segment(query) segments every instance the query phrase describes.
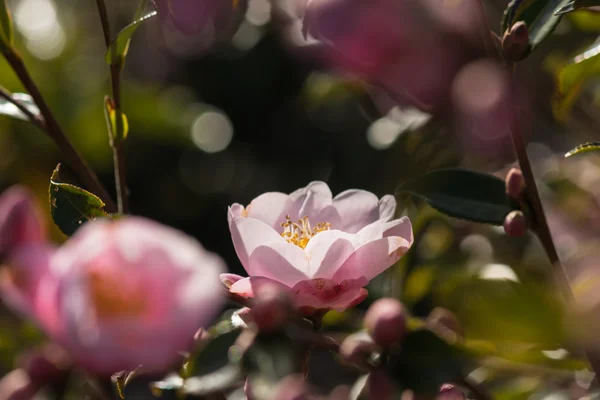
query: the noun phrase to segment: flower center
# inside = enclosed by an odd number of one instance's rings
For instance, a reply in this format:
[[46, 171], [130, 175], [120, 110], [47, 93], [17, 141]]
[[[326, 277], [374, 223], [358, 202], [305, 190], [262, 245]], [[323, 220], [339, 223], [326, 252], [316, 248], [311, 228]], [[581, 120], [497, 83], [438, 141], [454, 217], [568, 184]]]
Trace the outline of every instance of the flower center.
[[128, 290], [116, 279], [104, 273], [96, 271], [91, 271], [88, 275], [89, 295], [98, 317], [102, 318], [117, 317], [131, 317], [136, 316], [144, 312], [147, 304], [146, 298], [142, 290]]
[[295, 222], [291, 221], [290, 216], [286, 214], [286, 221], [281, 224], [283, 231], [281, 235], [285, 240], [304, 249], [308, 244], [311, 238], [320, 232], [330, 230], [332, 224], [328, 223], [319, 223], [314, 227], [312, 227], [307, 216]]

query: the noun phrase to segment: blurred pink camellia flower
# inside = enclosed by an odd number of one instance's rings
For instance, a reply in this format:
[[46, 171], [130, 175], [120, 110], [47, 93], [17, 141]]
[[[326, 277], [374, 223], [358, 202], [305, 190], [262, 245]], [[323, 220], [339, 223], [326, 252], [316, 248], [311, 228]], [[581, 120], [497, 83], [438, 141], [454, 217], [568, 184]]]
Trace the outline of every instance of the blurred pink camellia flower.
[[154, 0], [160, 15], [169, 20], [177, 30], [188, 35], [195, 35], [206, 31], [208, 26], [216, 31], [227, 30], [237, 17], [239, 10], [245, 8], [245, 4], [248, 0]]
[[[87, 223], [70, 239], [56, 250], [48, 244], [32, 242], [17, 247], [8, 254], [0, 283], [0, 290], [4, 300], [8, 305], [36, 321], [52, 340], [63, 346], [78, 365], [97, 375], [108, 376], [123, 370], [132, 370], [141, 365], [148, 372], [163, 372], [179, 360], [179, 351], [188, 349], [198, 328], [210, 322], [222, 305], [222, 289], [217, 276], [225, 270], [223, 261], [217, 256], [205, 250], [197, 241], [176, 230], [142, 218], [128, 217], [117, 221], [105, 220]], [[0, 201], [2, 205], [12, 197], [1, 196]], [[3, 237], [13, 233], [2, 230]], [[21, 232], [18, 227], [13, 232]]]
[[235, 203], [229, 208], [228, 219], [234, 245], [239, 258], [250, 277], [246, 278], [231, 274], [221, 274], [221, 279], [232, 293], [251, 298], [261, 285], [276, 283], [291, 293], [296, 306], [307, 314], [330, 309], [342, 310], [357, 304], [365, 298], [368, 292], [363, 288], [369, 281], [395, 263], [406, 253], [413, 243], [413, 234], [410, 220], [405, 217], [391, 220], [397, 204], [393, 196], [387, 195], [380, 199], [370, 192], [359, 190], [347, 190], [334, 197], [325, 182], [312, 182], [307, 187], [299, 189], [290, 194], [271, 192], [263, 194], [256, 198], [246, 207]]
[[14, 186], [5, 191], [1, 196], [0, 205], [0, 256], [5, 256], [19, 247], [24, 245], [44, 243], [46, 234], [46, 227], [41, 216], [42, 211], [34, 200], [32, 195], [25, 189], [19, 186]]

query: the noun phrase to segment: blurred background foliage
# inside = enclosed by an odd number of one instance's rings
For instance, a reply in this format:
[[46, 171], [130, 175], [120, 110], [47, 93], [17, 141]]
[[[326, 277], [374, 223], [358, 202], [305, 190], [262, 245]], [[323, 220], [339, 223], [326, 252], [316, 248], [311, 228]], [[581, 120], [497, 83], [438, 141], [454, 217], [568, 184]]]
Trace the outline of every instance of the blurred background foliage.
[[[231, 244], [226, 219], [227, 206], [235, 202], [245, 204], [264, 191], [291, 191], [313, 180], [327, 180], [334, 193], [353, 187], [369, 190], [381, 195], [394, 192], [398, 184], [434, 168], [459, 165], [504, 176], [514, 159], [510, 147], [496, 146], [494, 152], [483, 151], [439, 121], [409, 110], [381, 113], [361, 83], [323, 71], [315, 61], [283, 40], [280, 24], [268, 0], [252, 0], [244, 21], [232, 41], [207, 52], [202, 38], [180, 38], [156, 20], [142, 26], [136, 34], [125, 66], [122, 104], [130, 125], [126, 165], [132, 213], [145, 216], [193, 234], [208, 248], [224, 257], [233, 273], [243, 272]], [[498, 399], [524, 399], [534, 392], [571, 398], [591, 381], [570, 334], [578, 323], [567, 315], [550, 273], [550, 265], [534, 237], [510, 238], [499, 229], [445, 217], [422, 203], [406, 198], [406, 213], [412, 218], [417, 239], [411, 252], [394, 268], [370, 285], [370, 298], [356, 310], [326, 315], [326, 327], [345, 333], [360, 327], [359, 313], [374, 299], [390, 293], [402, 299], [416, 316], [426, 316], [436, 306], [448, 307], [458, 315], [466, 334], [465, 346], [485, 358], [472, 376], [489, 384]], [[592, 312], [600, 305], [596, 264], [600, 223], [600, 158], [592, 153], [565, 160], [562, 155], [576, 144], [598, 138], [600, 61], [590, 62], [568, 73], [567, 83], [557, 85], [565, 64], [595, 41], [600, 31], [600, 14], [580, 10], [563, 19], [553, 36], [517, 68], [517, 76], [534, 110], [523, 122], [552, 230], [578, 296]], [[103, 95], [108, 91], [108, 69], [103, 61], [104, 47], [95, 2], [76, 0], [9, 0], [17, 30], [17, 43], [32, 74], [70, 138], [109, 188], [113, 188], [112, 160], [102, 108]], [[21, 182], [35, 190], [40, 202], [47, 205], [49, 176], [61, 157], [51, 141], [30, 124], [0, 116], [0, 188]], [[42, 339], [36, 329], [4, 311], [0, 320], [0, 371], [10, 371], [19, 352]], [[121, 27], [130, 22], [136, 3], [108, 0], [112, 25]], [[15, 93], [23, 90], [5, 61], [0, 59], [0, 83]], [[498, 30], [506, 0], [486, 1], [488, 16]], [[585, 322], [600, 326], [600, 314], [591, 312]], [[67, 239], [49, 221], [55, 241]]]

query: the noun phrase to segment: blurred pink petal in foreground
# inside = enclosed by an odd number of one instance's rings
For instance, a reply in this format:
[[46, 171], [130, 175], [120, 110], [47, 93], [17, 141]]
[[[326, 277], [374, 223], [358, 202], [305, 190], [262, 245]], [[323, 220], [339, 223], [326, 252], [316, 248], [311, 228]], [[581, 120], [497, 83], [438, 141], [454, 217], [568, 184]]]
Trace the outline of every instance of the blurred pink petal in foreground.
[[130, 217], [115, 221], [104, 220], [86, 224], [64, 245], [54, 252], [43, 244], [22, 247], [12, 254], [8, 262], [9, 268], [2, 281], [2, 294], [9, 304], [35, 319], [50, 337], [65, 348], [78, 365], [95, 374], [107, 376], [122, 370], [131, 370], [141, 365], [148, 372], [163, 372], [178, 361], [180, 351], [188, 349], [198, 328], [210, 322], [223, 304], [218, 275], [225, 270], [222, 260], [217, 256], [208, 252], [195, 240], [175, 230], [142, 218]]
[[5, 191], [0, 198], [0, 256], [5, 256], [19, 247], [25, 245], [40, 243], [44, 242], [46, 235], [46, 227], [44, 221], [41, 216], [42, 212], [38, 204], [34, 201], [33, 197], [25, 188], [18, 186], [14, 186]]
[[325, 182], [312, 182], [307, 187], [299, 189], [289, 195], [277, 192], [266, 193], [256, 198], [246, 207], [234, 203], [229, 209], [228, 219], [233, 241], [237, 254], [249, 277], [245, 278], [230, 274], [224, 274], [220, 277], [231, 292], [246, 297], [253, 297], [256, 290], [262, 285], [274, 283], [291, 292], [297, 307], [308, 313], [332, 309], [343, 310], [364, 300], [367, 293], [364, 287], [369, 281], [395, 263], [406, 253], [413, 243], [413, 234], [410, 221], [406, 217], [392, 220], [396, 205], [395, 197], [387, 195], [380, 199], [370, 192], [359, 190], [348, 190], [334, 197]]

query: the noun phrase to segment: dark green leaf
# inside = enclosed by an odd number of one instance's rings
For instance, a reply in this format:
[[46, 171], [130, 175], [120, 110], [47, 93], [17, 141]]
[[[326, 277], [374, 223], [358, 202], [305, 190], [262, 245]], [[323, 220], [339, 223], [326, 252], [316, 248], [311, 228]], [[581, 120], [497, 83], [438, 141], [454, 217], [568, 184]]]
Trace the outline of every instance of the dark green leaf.
[[516, 208], [512, 201], [506, 196], [504, 181], [494, 176], [461, 169], [443, 169], [434, 171], [408, 182], [399, 188], [398, 193], [405, 192], [411, 193], [424, 199], [433, 207], [447, 215], [468, 220], [499, 225], [503, 224], [506, 215]]
[[600, 6], [600, 0], [573, 0], [568, 2], [565, 6], [559, 9], [556, 13], [556, 15], [563, 15], [570, 12], [578, 9], [585, 8]]
[[11, 14], [8, 8], [7, 0], [0, 0], [0, 38], [3, 45], [12, 46], [13, 42], [13, 26]]
[[75, 185], [72, 172], [68, 170], [66, 166], [59, 164], [54, 171], [50, 180], [49, 194], [51, 214], [54, 221], [61, 231], [68, 236], [72, 235], [84, 222], [110, 216], [104, 210], [105, 203], [97, 196]]
[[[25, 121], [29, 121], [29, 118], [18, 108], [12, 103], [0, 97], [0, 115], [4, 115]], [[11, 96], [22, 104], [30, 111], [35, 115], [39, 115], [40, 111], [30, 95], [25, 93], [15, 93]]]
[[587, 152], [596, 151], [600, 150], [600, 142], [589, 142], [587, 143], [581, 144], [565, 154], [566, 159], [567, 158], [581, 153]]
[[122, 66], [128, 51], [132, 36], [142, 23], [157, 15], [157, 12], [154, 8], [151, 0], [141, 0], [133, 20], [131, 23], [121, 30], [111, 43], [106, 54], [106, 62], [110, 65], [115, 65]]
[[392, 368], [391, 372], [399, 386], [410, 389], [419, 394], [433, 394], [437, 392], [442, 384], [459, 380], [463, 377], [467, 363], [466, 355], [450, 345], [433, 333], [423, 328], [409, 333], [402, 345], [402, 349], [398, 356], [397, 362]]
[[529, 33], [530, 49], [532, 50], [540, 44], [554, 29], [560, 20], [561, 16], [555, 14], [568, 4], [571, 0], [512, 0], [505, 11], [502, 23], [502, 31], [503, 33], [510, 29], [516, 22], [522, 21], [526, 23]]

